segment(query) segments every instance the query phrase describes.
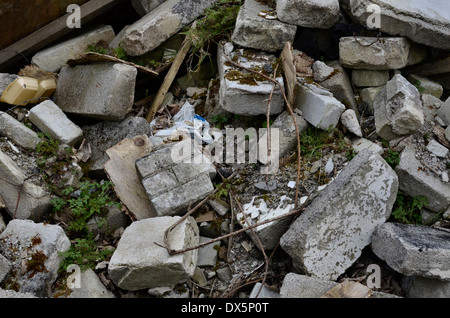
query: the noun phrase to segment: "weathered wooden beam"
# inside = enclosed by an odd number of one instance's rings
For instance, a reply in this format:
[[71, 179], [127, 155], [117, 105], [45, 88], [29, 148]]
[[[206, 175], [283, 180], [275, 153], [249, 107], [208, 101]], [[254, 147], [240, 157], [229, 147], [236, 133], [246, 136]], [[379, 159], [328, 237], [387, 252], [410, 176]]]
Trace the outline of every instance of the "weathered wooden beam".
[[[78, 29], [74, 28], [72, 29], [67, 26], [67, 20], [73, 13], [68, 13], [13, 44], [6, 48], [0, 51], [0, 71], [4, 70], [18, 62], [25, 56], [28, 56], [35, 53], [55, 41]], [[90, 0], [90, 1], [81, 6], [80, 5], [81, 22], [81, 26], [86, 23], [94, 19], [103, 13], [127, 0]]]

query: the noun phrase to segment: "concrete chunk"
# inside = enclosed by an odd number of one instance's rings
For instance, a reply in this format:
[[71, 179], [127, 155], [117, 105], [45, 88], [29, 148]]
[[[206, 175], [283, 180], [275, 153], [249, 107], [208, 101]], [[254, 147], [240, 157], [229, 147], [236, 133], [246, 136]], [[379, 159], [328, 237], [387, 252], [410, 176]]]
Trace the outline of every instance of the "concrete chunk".
[[[170, 256], [166, 249], [156, 244], [164, 244], [164, 232], [181, 218], [177, 216], [173, 217], [166, 217], [151, 218], [133, 222], [130, 226], [126, 228], [110, 261], [108, 268], [109, 275], [114, 283], [121, 288], [128, 290], [135, 290], [174, 285], [190, 278], [194, 273], [197, 261], [198, 253], [197, 249], [176, 255]], [[170, 232], [169, 239], [170, 247], [175, 250], [179, 250], [194, 246], [199, 243], [199, 231], [197, 225], [192, 217], [189, 217]]]
[[74, 146], [80, 143], [83, 137], [83, 132], [81, 128], [72, 122], [56, 104], [50, 100], [47, 100], [30, 109], [29, 120], [43, 132], [49, 134], [54, 139], [60, 140], [61, 142], [70, 146]]
[[311, 28], [328, 29], [338, 22], [339, 16], [339, 0], [324, 0], [320, 1], [308, 0], [278, 0], [276, 8], [279, 19], [286, 23], [297, 25], [302, 27]]
[[380, 31], [388, 34], [405, 36], [411, 39], [415, 42], [446, 50], [450, 50], [450, 31], [448, 27], [450, 20], [450, 14], [447, 1], [435, 0], [431, 0], [424, 3], [419, 0], [404, 1], [390, 0], [350, 0], [351, 15], [364, 25], [370, 20], [369, 17], [373, 14], [373, 10], [368, 9], [370, 5], [378, 5], [380, 8], [380, 14], [379, 18], [381, 22], [378, 27]]
[[89, 45], [95, 45], [100, 41], [104, 41], [108, 44], [114, 39], [115, 35], [113, 28], [110, 25], [98, 27], [81, 35], [45, 49], [35, 54], [32, 59], [32, 63], [45, 70], [56, 73], [64, 66], [65, 66], [68, 60], [73, 59], [85, 53]]
[[35, 132], [8, 114], [0, 111], [0, 134], [7, 137], [13, 141], [17, 145], [26, 149], [35, 150], [37, 146], [41, 141], [36, 132]]
[[428, 200], [428, 205], [425, 207], [434, 212], [439, 212], [447, 207], [450, 203], [450, 184], [442, 182], [440, 177], [424, 169], [421, 163], [415, 156], [416, 151], [413, 147], [408, 146], [401, 152], [399, 165], [396, 168], [396, 172], [399, 178], [399, 188], [406, 194], [412, 197], [419, 196], [425, 196]]
[[[6, 211], [11, 215], [18, 219], [31, 219], [37, 221], [50, 210], [50, 194], [40, 186], [36, 185], [29, 180], [26, 180], [26, 176], [13, 160], [7, 155], [0, 151], [0, 197], [2, 197], [6, 206]], [[19, 192], [20, 188], [20, 200], [18, 200]]]
[[385, 85], [389, 80], [389, 71], [364, 70], [352, 70], [352, 81], [355, 86], [362, 87], [376, 87]]
[[296, 34], [297, 28], [296, 26], [284, 23], [278, 20], [269, 20], [259, 14], [262, 12], [266, 12], [270, 11], [270, 7], [254, 0], [247, 0], [241, 7], [237, 17], [236, 24], [232, 37], [232, 41], [237, 44], [244, 47], [261, 50], [269, 52], [275, 52], [283, 49], [284, 46], [287, 41], [293, 42]]
[[118, 121], [123, 119], [132, 109], [134, 98], [137, 71], [135, 67], [119, 63], [94, 63], [87, 65], [80, 65], [73, 67], [63, 67], [60, 73], [55, 96], [55, 102], [64, 112], [104, 120], [111, 120]]
[[372, 249], [377, 256], [386, 261], [388, 265], [398, 272], [408, 276], [418, 276], [446, 280], [450, 280], [450, 233], [432, 227], [388, 222], [381, 226], [374, 232], [372, 242]]
[[400, 69], [404, 67], [408, 64], [408, 59], [411, 45], [409, 40], [406, 38], [398, 37], [394, 37], [379, 39], [375, 37], [358, 37], [342, 37], [339, 42], [340, 60], [343, 66], [351, 69], [380, 70]]
[[[0, 235], [0, 252], [13, 264], [16, 274], [11, 277], [9, 283], [19, 286], [19, 291], [25, 293], [29, 292], [34, 294], [39, 297], [49, 297], [52, 285], [57, 278], [59, 266], [63, 259], [60, 254], [70, 248], [70, 242], [63, 230], [60, 226], [41, 223], [36, 223], [30, 220], [13, 220], [8, 223], [7, 228]], [[26, 264], [24, 269], [23, 264]]]
[[330, 128], [334, 128], [338, 124], [341, 114], [345, 111], [346, 107], [339, 101], [327, 90], [317, 85], [307, 83], [300, 79], [296, 85], [297, 91], [294, 103], [294, 107], [300, 109], [305, 120], [315, 127], [325, 130]]
[[168, 0], [162, 3], [129, 27], [126, 31], [122, 41], [122, 46], [128, 55], [133, 56], [141, 56], [148, 52], [153, 50], [190, 23], [203, 14], [205, 9], [215, 4], [218, 0], [188, 0], [184, 1], [174, 0]]
[[360, 255], [363, 248], [371, 243], [371, 236], [377, 226], [384, 223], [389, 217], [397, 194], [398, 186], [398, 180], [396, 174], [380, 155], [364, 149], [356, 155], [338, 175], [319, 195], [294, 222], [280, 240], [281, 247], [292, 257], [295, 268], [302, 270], [305, 274], [329, 280], [334, 280], [353, 264]]
[[[252, 52], [241, 49], [234, 50], [233, 44], [229, 42], [222, 46], [219, 44], [218, 53], [218, 62], [220, 86], [219, 93], [219, 102], [222, 108], [227, 111], [234, 114], [249, 116], [260, 115], [267, 113], [268, 100], [274, 84], [254, 74], [229, 65], [225, 57], [226, 55], [230, 60], [237, 59], [240, 64], [247, 68], [261, 71], [265, 68], [270, 70], [275, 71], [276, 59], [274, 55], [256, 52]], [[284, 109], [284, 99], [280, 87], [276, 84], [271, 101], [270, 114], [280, 114]], [[276, 79], [284, 90], [284, 81], [282, 76], [278, 76]]]
[[389, 141], [405, 135], [409, 135], [420, 129], [424, 125], [425, 119], [420, 94], [415, 86], [410, 83], [402, 76], [399, 74], [393, 77], [376, 97], [374, 101], [374, 110], [376, 131], [379, 136]]

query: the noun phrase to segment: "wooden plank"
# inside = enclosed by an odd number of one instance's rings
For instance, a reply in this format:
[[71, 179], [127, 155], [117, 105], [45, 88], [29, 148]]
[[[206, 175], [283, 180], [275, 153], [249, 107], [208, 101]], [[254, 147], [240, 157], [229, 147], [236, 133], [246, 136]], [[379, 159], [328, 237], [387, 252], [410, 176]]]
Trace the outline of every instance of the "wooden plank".
[[[67, 27], [67, 20], [72, 13], [68, 13], [43, 27], [15, 43], [0, 51], [0, 71], [1, 71], [23, 59], [24, 56], [28, 56], [37, 52], [53, 42], [74, 31], [79, 29], [71, 29]], [[91, 0], [80, 7], [81, 11], [81, 25], [90, 21], [126, 0]]]
[[150, 153], [153, 147], [147, 135], [141, 136], [137, 136], [131, 139], [125, 139], [106, 151], [110, 159], [104, 164], [104, 169], [109, 179], [114, 185], [114, 190], [118, 197], [126, 208], [129, 215], [133, 221], [157, 216], [151, 208], [151, 203], [142, 184], [135, 166], [136, 160]]
[[186, 37], [180, 50], [177, 54], [160, 88], [152, 105], [149, 110], [146, 118], [148, 122], [151, 122], [153, 118], [158, 111], [178, 72], [178, 71], [182, 64], [186, 56], [190, 49], [192, 43], [190, 38]]
[[0, 0], [0, 18], [2, 26], [2, 34], [0, 37], [0, 50], [9, 46], [51, 22], [67, 13], [67, 7], [72, 4], [81, 5], [89, 1], [87, 0], [47, 0], [44, 2], [41, 0]]
[[365, 286], [360, 283], [346, 280], [336, 286], [320, 297], [323, 298], [369, 298], [372, 294], [371, 289]]
[[293, 49], [291, 44], [288, 40], [285, 45], [282, 51], [280, 56], [283, 66], [285, 77], [286, 83], [287, 97], [290, 104], [293, 105], [295, 98], [295, 89], [297, 81], [296, 69], [293, 63], [294, 58], [293, 55]]

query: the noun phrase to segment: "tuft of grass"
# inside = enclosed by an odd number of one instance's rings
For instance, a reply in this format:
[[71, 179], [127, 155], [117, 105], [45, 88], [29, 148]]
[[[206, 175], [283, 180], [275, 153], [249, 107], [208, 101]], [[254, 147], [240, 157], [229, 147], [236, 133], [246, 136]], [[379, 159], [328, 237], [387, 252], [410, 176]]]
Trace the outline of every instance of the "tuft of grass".
[[428, 199], [423, 196], [410, 197], [399, 191], [397, 195], [396, 201], [393, 208], [392, 216], [394, 220], [401, 223], [410, 224], [422, 225], [423, 222], [421, 212], [422, 208], [428, 204]]

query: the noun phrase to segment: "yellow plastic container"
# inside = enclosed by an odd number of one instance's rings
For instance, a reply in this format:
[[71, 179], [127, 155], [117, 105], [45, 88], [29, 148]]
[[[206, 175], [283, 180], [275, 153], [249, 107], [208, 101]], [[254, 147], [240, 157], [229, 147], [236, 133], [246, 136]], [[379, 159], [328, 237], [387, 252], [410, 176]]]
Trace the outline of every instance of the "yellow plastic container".
[[3, 93], [0, 99], [1, 102], [7, 103], [13, 105], [21, 105], [23, 106], [28, 104], [28, 102], [25, 102], [35, 97], [39, 89], [39, 83], [36, 79], [28, 77], [20, 77], [10, 84]]
[[56, 81], [53, 79], [48, 79], [40, 81], [39, 82], [39, 88], [37, 92], [33, 98], [37, 98], [29, 103], [39, 103], [43, 101], [42, 99], [39, 99], [39, 97], [49, 97], [55, 92], [56, 88]]

